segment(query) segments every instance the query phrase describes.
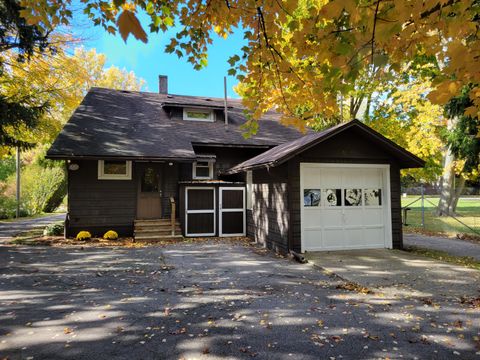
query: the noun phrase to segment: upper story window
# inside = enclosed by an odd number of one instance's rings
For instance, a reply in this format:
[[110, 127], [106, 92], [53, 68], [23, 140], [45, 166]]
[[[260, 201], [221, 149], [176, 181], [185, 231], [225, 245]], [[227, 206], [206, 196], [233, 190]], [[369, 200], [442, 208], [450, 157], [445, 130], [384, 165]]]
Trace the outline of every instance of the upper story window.
[[116, 160], [98, 160], [98, 179], [103, 180], [132, 180], [132, 161]]
[[189, 108], [184, 108], [183, 111], [183, 120], [212, 122], [215, 120], [214, 117], [214, 113], [213, 109], [190, 108]]
[[193, 163], [193, 170], [192, 168], [193, 175], [193, 179], [212, 179], [213, 177], [213, 162], [211, 161], [197, 161]]

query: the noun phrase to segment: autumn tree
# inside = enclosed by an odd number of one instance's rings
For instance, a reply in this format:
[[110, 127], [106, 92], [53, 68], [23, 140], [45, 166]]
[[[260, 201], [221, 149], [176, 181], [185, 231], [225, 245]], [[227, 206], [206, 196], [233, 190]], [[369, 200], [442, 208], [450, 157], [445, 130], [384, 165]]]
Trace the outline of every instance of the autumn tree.
[[[478, 38], [478, 19], [480, 6], [477, 0], [428, 0], [422, 1], [388, 0], [322, 0], [282, 0], [278, 1], [228, 0], [197, 1], [191, 0], [156, 1], [148, 0], [116, 0], [111, 3], [98, 0], [86, 0], [81, 2], [82, 9], [93, 22], [111, 33], [119, 32], [125, 41], [130, 34], [145, 42], [149, 39], [144, 27], [153, 32], [165, 32], [175, 25], [179, 30], [166, 47], [166, 51], [185, 57], [197, 68], [207, 65], [207, 51], [215, 33], [226, 38], [234, 31], [242, 31], [248, 44], [230, 58], [232, 68], [230, 72], [242, 82], [246, 105], [253, 110], [254, 119], [270, 108], [275, 107], [283, 112], [285, 121], [301, 126], [303, 121], [321, 114], [327, 118], [338, 113], [338, 94], [351, 91], [350, 87], [362, 72], [371, 72], [373, 67], [388, 66], [397, 71], [420, 54], [436, 57], [444, 66], [442, 74], [434, 80], [431, 100], [443, 105], [467, 83], [480, 83], [480, 72], [477, 65], [480, 48]], [[50, 0], [43, 1], [21, 0], [26, 9], [23, 14], [28, 20], [46, 30], [61, 23], [70, 23], [72, 16], [72, 4], [70, 0], [61, 2]], [[472, 113], [480, 109], [480, 88], [474, 87], [469, 95], [474, 105], [466, 110]], [[150, 24], [141, 24], [137, 17], [141, 13], [146, 14], [150, 20]], [[308, 109], [299, 120], [297, 108], [306, 105]]]
[[[39, 103], [48, 103], [48, 111], [41, 112], [33, 127], [21, 123], [14, 126], [6, 125], [3, 129], [15, 144], [24, 143], [35, 147], [23, 153], [22, 159], [27, 168], [23, 173], [22, 190], [22, 208], [24, 214], [32, 214], [41, 211], [52, 211], [58, 207], [66, 193], [66, 181], [63, 173], [64, 169], [61, 163], [44, 160], [45, 151], [82, 100], [90, 87], [97, 86], [126, 90], [140, 90], [144, 84], [143, 80], [136, 77], [134, 73], [114, 67], [105, 68], [106, 58], [104, 54], [99, 54], [93, 49], [88, 51], [80, 47], [75, 49], [72, 56], [66, 47], [58, 47], [55, 54], [33, 54], [27, 62], [19, 61], [14, 51], [4, 54], [6, 70], [1, 77], [2, 85], [0, 93], [9, 98], [33, 98]], [[0, 184], [0, 204], [15, 204], [7, 199], [15, 194], [15, 177], [6, 175], [6, 185]], [[2, 156], [11, 153], [11, 143], [3, 143], [0, 147], [0, 171], [2, 163], [9, 164], [9, 158], [1, 160]], [[69, 43], [62, 40], [63, 44]]]
[[5, 81], [5, 63], [12, 61], [18, 63], [26, 63], [34, 53], [41, 53], [48, 48], [50, 51], [54, 51], [54, 47], [49, 42], [50, 29], [44, 29], [34, 24], [30, 23], [20, 15], [21, 7], [18, 1], [14, 0], [5, 0], [0, 3], [0, 116], [0, 145], [19, 146], [25, 146], [29, 144], [21, 142], [12, 137], [5, 130], [6, 127], [12, 128], [34, 128], [38, 122], [39, 118], [48, 109], [48, 104], [31, 97], [24, 94], [6, 94], [4, 89], [9, 86], [8, 81]]
[[464, 188], [466, 179], [478, 178], [480, 167], [480, 139], [477, 135], [480, 127], [480, 119], [476, 116], [465, 115], [465, 110], [472, 106], [472, 101], [469, 95], [474, 85], [463, 87], [461, 94], [448, 102], [445, 108], [445, 113], [448, 119], [448, 126], [444, 129], [442, 134], [446, 144], [446, 151], [444, 159], [444, 171], [441, 181], [441, 191], [437, 214], [441, 216], [455, 214], [459, 198]]
[[[95, 48], [88, 51], [80, 47], [76, 48], [73, 55], [69, 55], [66, 48], [59, 47], [56, 53], [48, 55], [40, 54], [31, 57], [28, 62], [17, 62], [15, 52], [9, 52], [4, 56], [8, 63], [7, 70], [0, 79], [3, 85], [0, 89], [0, 94], [5, 97], [16, 99], [26, 98], [33, 99], [39, 104], [48, 104], [48, 110], [39, 114], [33, 127], [19, 122], [14, 125], [4, 125], [4, 131], [14, 143], [35, 144], [50, 144], [79, 104], [90, 87], [96, 86], [127, 90], [140, 90], [144, 84], [144, 80], [137, 78], [134, 73], [114, 67], [105, 68], [106, 59], [105, 55], [96, 53]], [[3, 143], [3, 154], [8, 153], [11, 143]], [[2, 153], [2, 147], [0, 147], [0, 156]]]

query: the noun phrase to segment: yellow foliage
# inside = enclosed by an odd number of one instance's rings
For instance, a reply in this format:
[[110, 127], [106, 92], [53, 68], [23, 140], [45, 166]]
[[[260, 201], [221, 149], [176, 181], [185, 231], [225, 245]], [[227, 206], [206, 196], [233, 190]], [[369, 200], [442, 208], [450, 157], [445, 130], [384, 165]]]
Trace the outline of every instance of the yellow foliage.
[[[1, 77], [0, 91], [1, 95], [12, 100], [24, 97], [30, 97], [37, 100], [38, 104], [49, 103], [49, 110], [44, 113], [39, 122], [32, 130], [22, 125], [3, 129], [16, 139], [37, 144], [51, 143], [73, 112], [79, 105], [89, 88], [93, 86], [130, 90], [140, 90], [144, 83], [143, 79], [138, 79], [133, 72], [127, 72], [116, 67], [104, 68], [106, 57], [102, 54], [98, 54], [94, 49], [87, 51], [82, 48], [76, 48], [73, 55], [67, 54], [66, 49], [73, 40], [69, 37], [54, 35], [51, 40], [58, 46], [55, 54], [35, 54], [28, 62], [18, 63], [15, 51], [7, 51], [2, 53], [5, 70]], [[0, 157], [10, 151], [7, 147], [0, 147]]]
[[[408, 1], [402, 0], [380, 1], [336, 0], [286, 0], [278, 1], [212, 0], [207, 2], [199, 0], [174, 0], [166, 2], [132, 0], [117, 6], [115, 2], [98, 2], [91, 0], [83, 0], [79, 6], [86, 12], [90, 19], [112, 34], [118, 30], [125, 41], [130, 33], [143, 42], [148, 40], [143, 26], [148, 25], [152, 32], [168, 32], [175, 24], [182, 24], [167, 46], [167, 51], [186, 57], [197, 70], [207, 65], [206, 54], [215, 34], [225, 37], [235, 28], [243, 32], [247, 43], [239, 57], [240, 61], [231, 67], [236, 68], [238, 78], [244, 85], [243, 94], [250, 99], [245, 103], [256, 117], [273, 108], [282, 109], [287, 117], [297, 116], [296, 109], [307, 104], [312, 114], [328, 117], [338, 113], [338, 93], [349, 94], [348, 85], [354, 84], [362, 74], [377, 66], [386, 71], [378, 73], [380, 78], [413, 62], [418, 55], [436, 58], [443, 70], [438, 82], [432, 85], [431, 101], [442, 106], [466, 84], [480, 83], [478, 21], [478, 5], [475, 0], [453, 1], [442, 0]], [[21, 0], [22, 14], [30, 23], [51, 29], [57, 24], [67, 24], [71, 21], [73, 4], [69, 1], [47, 0]], [[475, 106], [480, 110], [480, 95], [472, 91], [471, 98]], [[143, 10], [150, 24], [141, 24], [137, 17]]]
[[114, 240], [118, 239], [118, 233], [112, 230], [108, 230], [103, 236], [104, 239], [110, 240]]
[[76, 236], [76, 240], [87, 240], [91, 238], [92, 237], [90, 232], [86, 231], [80, 231]]

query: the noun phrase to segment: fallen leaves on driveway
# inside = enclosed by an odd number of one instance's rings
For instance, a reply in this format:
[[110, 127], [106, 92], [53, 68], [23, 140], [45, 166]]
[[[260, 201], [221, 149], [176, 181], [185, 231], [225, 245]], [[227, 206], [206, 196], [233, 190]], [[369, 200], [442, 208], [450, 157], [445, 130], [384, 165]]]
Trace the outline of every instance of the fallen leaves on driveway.
[[373, 291], [365, 287], [353, 282], [347, 282], [340, 284], [335, 288], [345, 290], [352, 291], [364, 294], [373, 294]]

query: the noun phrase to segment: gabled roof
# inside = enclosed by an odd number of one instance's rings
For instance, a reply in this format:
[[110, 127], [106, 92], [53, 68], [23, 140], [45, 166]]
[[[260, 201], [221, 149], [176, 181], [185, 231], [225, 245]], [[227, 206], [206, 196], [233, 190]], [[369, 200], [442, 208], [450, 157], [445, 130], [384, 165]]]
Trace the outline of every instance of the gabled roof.
[[76, 158], [80, 157], [87, 158], [165, 159], [192, 160], [196, 158], [192, 144], [197, 145], [247, 146], [269, 148], [300, 137], [302, 134], [296, 129], [283, 126], [279, 121], [280, 114], [268, 111], [259, 121], [258, 134], [246, 139], [243, 135], [245, 130], [240, 127], [247, 121], [240, 100], [229, 99], [229, 124], [227, 129], [223, 121], [207, 122], [186, 121], [170, 117], [168, 107], [175, 106], [202, 106], [223, 109], [223, 99], [164, 94], [116, 90], [100, 88], [92, 88], [89, 92], [56, 139], [47, 153], [47, 157], [61, 159]]
[[257, 156], [235, 166], [224, 172], [225, 175], [231, 174], [263, 167], [275, 167], [287, 161], [298, 154], [320, 143], [337, 135], [350, 128], [355, 127], [362, 130], [366, 135], [375, 140], [400, 159], [402, 168], [408, 168], [423, 167], [425, 162], [413, 154], [404, 149], [371, 128], [357, 120], [353, 120], [327, 129], [323, 131], [309, 134], [289, 142], [277, 146]]

